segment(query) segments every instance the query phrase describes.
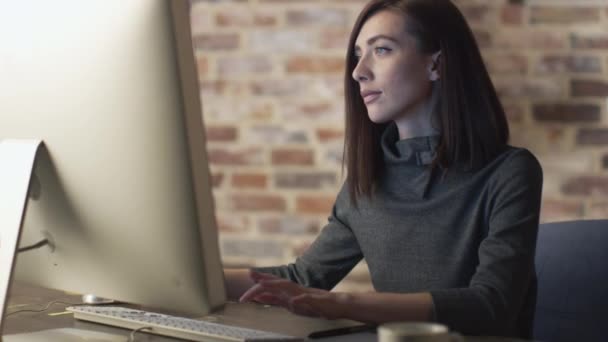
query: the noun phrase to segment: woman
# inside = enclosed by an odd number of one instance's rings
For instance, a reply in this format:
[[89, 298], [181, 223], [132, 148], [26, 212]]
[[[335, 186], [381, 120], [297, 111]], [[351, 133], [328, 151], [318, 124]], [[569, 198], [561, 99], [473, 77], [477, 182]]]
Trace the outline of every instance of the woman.
[[[534, 156], [526, 150], [509, 146], [507, 121], [470, 29], [458, 9], [448, 0], [374, 0], [365, 7], [354, 26], [347, 51], [345, 164], [348, 172], [346, 184], [339, 193], [327, 225], [309, 249], [291, 265], [251, 270], [226, 270], [227, 288], [231, 296], [285, 307], [296, 313], [329, 318], [346, 318], [373, 323], [393, 321], [438, 321], [461, 333], [529, 337], [535, 296], [534, 254], [538, 225], [543, 171]], [[376, 293], [347, 293], [329, 292], [362, 258], [366, 259]]]

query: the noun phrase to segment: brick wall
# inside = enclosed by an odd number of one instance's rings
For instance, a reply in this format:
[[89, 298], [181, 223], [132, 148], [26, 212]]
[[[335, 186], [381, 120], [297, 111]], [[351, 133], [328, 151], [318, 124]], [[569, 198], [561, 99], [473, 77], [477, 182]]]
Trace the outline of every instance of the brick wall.
[[[222, 250], [225, 263], [232, 266], [272, 265], [291, 261], [307, 247], [325, 223], [335, 196], [343, 181], [341, 163], [344, 122], [342, 78], [347, 37], [357, 15], [366, 1], [354, 0], [197, 0], [193, 5], [192, 22], [202, 93]], [[507, 111], [512, 131], [511, 144], [528, 148], [540, 159], [545, 175], [542, 212], [542, 221], [606, 217], [608, 212], [608, 43], [608, 4], [590, 1], [530, 0], [458, 0], [457, 4], [466, 16], [475, 33], [496, 87]], [[366, 266], [360, 264], [339, 288], [369, 289]]]

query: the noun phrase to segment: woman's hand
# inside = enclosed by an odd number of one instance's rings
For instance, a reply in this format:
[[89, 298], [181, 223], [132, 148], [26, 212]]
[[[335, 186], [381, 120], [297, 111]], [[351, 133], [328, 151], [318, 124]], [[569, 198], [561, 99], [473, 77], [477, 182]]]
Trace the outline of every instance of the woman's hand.
[[315, 317], [322, 317], [328, 319], [335, 319], [343, 317], [343, 312], [344, 302], [347, 298], [347, 294], [334, 293], [329, 291], [304, 287], [289, 280], [272, 275], [251, 271], [250, 277], [256, 284], [244, 293], [239, 300], [240, 302], [254, 301], [265, 304], [281, 306], [297, 314]]

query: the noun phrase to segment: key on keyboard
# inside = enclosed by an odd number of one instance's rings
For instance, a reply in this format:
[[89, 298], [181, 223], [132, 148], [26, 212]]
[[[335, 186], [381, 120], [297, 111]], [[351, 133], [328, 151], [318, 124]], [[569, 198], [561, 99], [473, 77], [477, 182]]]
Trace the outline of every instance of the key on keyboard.
[[73, 306], [66, 309], [74, 313], [74, 318], [104, 324], [131, 329], [146, 327], [152, 327], [144, 331], [156, 334], [196, 341], [240, 341], [244, 342], [255, 341], [303, 341], [301, 338], [263, 331], [226, 325], [198, 320], [138, 310], [120, 307], [101, 306]]

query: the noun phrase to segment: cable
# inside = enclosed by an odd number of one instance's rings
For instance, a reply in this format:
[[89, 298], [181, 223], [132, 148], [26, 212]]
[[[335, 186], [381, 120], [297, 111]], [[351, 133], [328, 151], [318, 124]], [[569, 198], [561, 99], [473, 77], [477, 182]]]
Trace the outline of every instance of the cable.
[[48, 239], [44, 239], [32, 245], [24, 247], [18, 249], [17, 252], [23, 252], [39, 248], [48, 244], [49, 244], [49, 240]]
[[71, 303], [60, 301], [61, 300], [57, 300], [47, 303], [47, 305], [42, 309], [37, 310], [31, 309], [27, 309], [19, 310], [9, 313], [8, 313], [3, 317], [7, 317], [18, 313], [27, 312], [35, 312], [37, 313], [47, 311], [52, 305], [57, 304], [63, 304], [69, 306], [78, 305], [83, 303]]
[[[81, 305], [84, 303], [72, 303], [56, 300], [57, 301], [52, 301], [46, 304], [44, 308], [36, 310], [34, 309], [23, 309], [8, 313], [4, 316], [5, 318], [18, 313], [29, 312], [33, 312], [38, 313], [43, 312], [49, 310], [50, 307], [55, 304], [61, 304], [69, 306]], [[150, 326], [146, 326], [135, 329], [131, 332], [129, 338], [127, 342], [135, 342], [135, 334], [142, 331], [147, 330], [151, 330], [154, 328]]]
[[145, 327], [141, 327], [132, 331], [127, 342], [134, 342], [135, 340], [135, 335], [136, 333], [147, 329], [151, 330], [154, 328], [149, 326], [143, 326]]

